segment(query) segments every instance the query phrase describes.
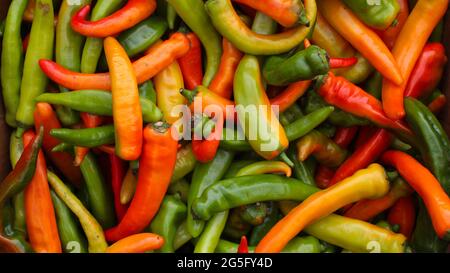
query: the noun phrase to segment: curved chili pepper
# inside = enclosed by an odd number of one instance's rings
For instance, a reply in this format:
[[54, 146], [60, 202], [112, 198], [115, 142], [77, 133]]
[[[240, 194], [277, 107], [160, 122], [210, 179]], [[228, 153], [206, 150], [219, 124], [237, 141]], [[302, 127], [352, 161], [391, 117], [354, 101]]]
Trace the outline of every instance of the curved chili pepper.
[[282, 172], [285, 176], [290, 177], [292, 172], [291, 168], [285, 163], [280, 161], [259, 161], [261, 162], [256, 162], [248, 165], [240, 169], [236, 174], [236, 176], [255, 175], [259, 174], [272, 173], [277, 173]]
[[450, 238], [450, 199], [438, 181], [432, 173], [412, 157], [405, 153], [398, 151], [386, 151], [382, 157], [382, 161], [395, 167], [401, 175], [414, 189], [421, 197], [424, 201], [436, 232], [440, 238], [447, 240]]
[[83, 229], [86, 235], [88, 242], [88, 246], [89, 252], [104, 252], [108, 246], [105, 240], [102, 228], [97, 221], [83, 205], [81, 202], [59, 178], [52, 172], [48, 171], [47, 174], [49, 183], [57, 195], [78, 218]]
[[78, 146], [92, 148], [102, 145], [114, 143], [115, 136], [114, 131], [114, 126], [112, 125], [99, 126], [101, 127], [82, 129], [68, 129], [64, 128], [60, 129], [53, 129], [50, 131], [50, 135], [55, 138], [65, 142], [66, 143]]
[[124, 238], [118, 241], [112, 245], [107, 248], [105, 252], [108, 253], [144, 253], [148, 251], [159, 249], [163, 246], [164, 242], [164, 238], [156, 234], [150, 233], [141, 233], [133, 235]]
[[411, 195], [413, 193], [413, 189], [403, 180], [400, 178], [394, 181], [388, 193], [384, 196], [378, 199], [369, 200], [365, 199], [360, 201], [355, 204], [342, 215], [344, 216], [365, 221], [368, 221], [377, 215], [394, 205], [397, 200], [403, 197]]
[[[150, 48], [146, 55], [133, 62], [133, 67], [138, 83], [142, 84], [170, 65], [173, 61], [187, 53], [189, 49], [190, 45], [189, 41], [184, 34], [179, 33], [175, 33], [167, 40]], [[83, 90], [88, 89], [107, 90], [111, 90], [111, 79], [109, 73], [99, 73], [95, 74], [79, 73], [68, 70], [47, 59], [40, 59], [39, 64], [43, 72], [53, 81], [71, 90]]]
[[108, 241], [116, 241], [128, 236], [139, 232], [146, 227], [156, 214], [166, 192], [172, 176], [176, 161], [177, 141], [172, 138], [171, 129], [165, 124], [159, 122], [152, 125], [148, 125], [144, 130], [144, 144], [142, 153], [139, 163], [139, 171], [137, 189], [132, 201], [124, 217], [116, 227], [106, 230], [105, 235]]
[[393, 56], [384, 43], [373, 30], [363, 24], [341, 1], [335, 0], [318, 1], [318, 7], [321, 13], [331, 25], [365, 57], [369, 60], [372, 65], [386, 78], [397, 84], [400, 84], [406, 80], [402, 76]]
[[152, 14], [156, 8], [156, 0], [129, 0], [123, 8], [107, 17], [94, 22], [87, 21], [86, 18], [90, 10], [90, 5], [88, 5], [79, 10], [72, 18], [71, 25], [75, 31], [85, 36], [92, 37], [98, 37], [100, 38], [110, 36], [121, 32], [135, 25]]
[[331, 69], [342, 68], [349, 67], [355, 65], [358, 61], [359, 60], [355, 57], [350, 57], [348, 58], [330, 58], [329, 61], [329, 65]]
[[275, 97], [271, 99], [270, 100], [271, 105], [279, 105], [279, 109], [280, 113], [285, 111], [297, 101], [308, 89], [311, 84], [311, 81], [307, 80], [308, 81], [301, 81], [290, 84], [283, 92], [279, 94]]
[[121, 203], [120, 197], [122, 185], [125, 175], [125, 164], [120, 158], [113, 154], [114, 155], [109, 155], [110, 162], [111, 166], [111, 178], [112, 188], [114, 199], [114, 203], [116, 214], [117, 220], [121, 221], [126, 212], [127, 207]]
[[370, 2], [357, 0], [342, 0], [358, 17], [361, 20], [367, 25], [374, 28], [383, 30], [387, 28], [394, 23], [398, 13], [399, 13], [400, 7], [397, 0], [384, 0], [377, 2], [374, 4]]
[[415, 205], [414, 207], [413, 197], [407, 196], [408, 197], [403, 197], [397, 200], [395, 204], [391, 208], [388, 214], [387, 219], [390, 224], [395, 224], [399, 225], [400, 229], [399, 231], [408, 238], [411, 238], [416, 218]]
[[310, 23], [309, 19], [306, 16], [304, 7], [302, 2], [294, 0], [284, 1], [274, 0], [266, 1], [262, 2], [257, 0], [233, 0], [238, 3], [243, 4], [256, 10], [265, 13], [276, 21], [281, 25], [288, 28], [298, 24], [309, 25]]
[[339, 166], [345, 159], [348, 153], [333, 141], [318, 131], [314, 130], [303, 137], [295, 144], [298, 150], [297, 158], [301, 161], [305, 161], [311, 154], [314, 155], [317, 161], [326, 166], [333, 167]]
[[222, 45], [223, 51], [221, 59], [219, 68], [216, 74], [212, 80], [208, 88], [215, 93], [224, 98], [229, 99], [232, 94], [234, 75], [238, 65], [243, 55], [232, 43], [227, 40], [228, 39], [223, 38]]
[[447, 59], [444, 46], [440, 43], [427, 43], [424, 47], [412, 71], [407, 85], [405, 91], [404, 96], [418, 98], [425, 98], [431, 94], [431, 93], [437, 86], [441, 80]]
[[[95, 128], [99, 126], [100, 126], [103, 121], [103, 117], [94, 115], [84, 112], [83, 112], [79, 114], [86, 128]], [[75, 149], [75, 154], [74, 165], [76, 166], [80, 166], [85, 156], [89, 153], [89, 148], [76, 146]]]
[[183, 56], [178, 59], [179, 64], [182, 72], [185, 85], [188, 89], [193, 89], [199, 85], [201, 85], [203, 77], [202, 49], [201, 43], [199, 39], [195, 34], [191, 32], [186, 35], [190, 42], [191, 46], [189, 51]]
[[[320, 88], [318, 92], [323, 97], [326, 102], [338, 107], [357, 116], [366, 118], [378, 125], [378, 126], [390, 129], [400, 134], [404, 137], [409, 139], [412, 137], [412, 133], [408, 127], [401, 121], [393, 121], [386, 116], [383, 111], [381, 102], [355, 85], [345, 79], [346, 78], [334, 76], [333, 73], [329, 73], [324, 83]], [[415, 141], [411, 139], [410, 141]]]
[[359, 171], [352, 176], [335, 186], [316, 193], [312, 195], [294, 209], [274, 226], [259, 243], [254, 252], [280, 252], [289, 241], [309, 224], [322, 217], [330, 214], [341, 207], [353, 202], [366, 198], [378, 198], [387, 193], [389, 186], [383, 167], [377, 164], [373, 164], [367, 168]]
[[391, 24], [388, 28], [378, 33], [379, 34], [381, 38], [390, 49], [394, 46], [395, 42], [407, 19], [409, 15], [409, 9], [408, 0], [396, 0], [398, 3], [400, 8], [397, 16], [394, 22], [396, 22], [395, 24]]
[[389, 146], [392, 140], [391, 134], [387, 131], [383, 129], [378, 129], [376, 133], [369, 139], [351, 155], [345, 161], [336, 171], [331, 181], [330, 180], [330, 185], [333, 185], [342, 180], [350, 176], [358, 170], [367, 166], [371, 163], [375, 161]]
[[432, 113], [436, 114], [436, 115], [440, 113], [445, 107], [446, 106], [447, 100], [446, 96], [442, 94], [441, 94], [434, 98], [428, 105], [428, 107]]
[[125, 51], [118, 41], [111, 37], [109, 37], [104, 40], [105, 53], [110, 70], [111, 80], [111, 90], [113, 102], [113, 113], [115, 133], [115, 138], [116, 154], [124, 160], [136, 160], [140, 155], [142, 147], [142, 126], [143, 122], [142, 117], [142, 112], [139, 100], [139, 94], [136, 77], [132, 70], [132, 65]]
[[[31, 245], [34, 250], [39, 253], [61, 253], [62, 251], [54, 210], [47, 178], [47, 168], [44, 155], [40, 149], [39, 152], [33, 178], [25, 189], [24, 193], [26, 222], [27, 230]], [[31, 143], [36, 136], [33, 131], [26, 131], [23, 136], [23, 141], [25, 147]]]
[[405, 81], [401, 84], [397, 82], [391, 82], [386, 79], [383, 82], [382, 96], [383, 108], [387, 116], [394, 120], [399, 120], [405, 116], [404, 104], [403, 103], [404, 92], [411, 74], [423, 48], [431, 34], [434, 28], [439, 22], [447, 10], [448, 4], [448, 0], [419, 0], [409, 16], [392, 49], [392, 53], [399, 68], [402, 77]]
[[[312, 27], [312, 23], [309, 27], [302, 25], [278, 34], [265, 35], [256, 33], [248, 28], [244, 22], [240, 18], [234, 9], [230, 0], [208, 0], [205, 5], [206, 9], [210, 16], [213, 24], [222, 35], [224, 37], [235, 45], [239, 49], [243, 52], [255, 55], [270, 55], [284, 53], [292, 49], [305, 39]], [[309, 0], [305, 2], [305, 10], [307, 19], [311, 22], [315, 22], [317, 8], [314, 0]]]

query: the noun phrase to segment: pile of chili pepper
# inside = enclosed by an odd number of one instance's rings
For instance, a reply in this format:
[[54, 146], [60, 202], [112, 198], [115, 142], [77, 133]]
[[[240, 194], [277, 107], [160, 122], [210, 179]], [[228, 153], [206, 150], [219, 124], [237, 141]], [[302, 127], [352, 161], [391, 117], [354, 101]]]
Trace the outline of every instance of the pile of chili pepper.
[[438, 118], [447, 101], [439, 86], [448, 60], [442, 40], [442, 20], [448, 8], [448, 0], [381, 0], [376, 6], [365, 0], [168, 0], [164, 1], [148, 0], [11, 0], [6, 17], [0, 24], [1, 54], [1, 87], [5, 109], [5, 121], [12, 129], [9, 154], [12, 170], [0, 184], [0, 251], [68, 253], [93, 252], [123, 253], [164, 252], [224, 253], [273, 252], [315, 253], [346, 252], [446, 252], [450, 241], [450, 140]]

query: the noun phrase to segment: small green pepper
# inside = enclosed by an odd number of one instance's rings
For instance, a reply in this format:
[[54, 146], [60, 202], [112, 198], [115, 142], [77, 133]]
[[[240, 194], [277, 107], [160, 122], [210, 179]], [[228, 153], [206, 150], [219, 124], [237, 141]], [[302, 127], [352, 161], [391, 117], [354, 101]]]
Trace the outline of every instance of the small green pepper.
[[265, 218], [264, 219], [263, 223], [254, 227], [249, 238], [249, 245], [254, 246], [256, 246], [259, 242], [272, 227], [276, 224], [280, 217], [279, 218], [279, 213], [278, 209], [273, 202], [268, 202], [267, 205], [267, 214]]
[[197, 163], [196, 159], [193, 153], [191, 144], [188, 144], [178, 150], [177, 154], [177, 158], [176, 162], [171, 181], [173, 182], [179, 180], [184, 177], [194, 169]]
[[377, 1], [359, 0], [342, 0], [363, 22], [369, 26], [380, 30], [384, 30], [393, 24], [400, 10], [400, 7], [397, 0], [381, 0]]
[[188, 231], [187, 229], [187, 225], [186, 221], [182, 221], [184, 222], [178, 227], [174, 238], [173, 245], [174, 249], [176, 250], [180, 248], [180, 247], [184, 245], [192, 239], [192, 237]]
[[257, 202], [257, 203], [245, 205], [238, 208], [239, 216], [246, 222], [254, 226], [256, 226], [260, 225], [264, 222], [266, 217], [267, 217], [269, 210], [267, 203], [263, 202]]
[[111, 144], [115, 142], [114, 126], [112, 125], [99, 126], [101, 127], [82, 129], [69, 129], [63, 128], [57, 129], [53, 129], [50, 131], [50, 135], [67, 143], [72, 144], [77, 146], [88, 147], [95, 147], [107, 144]]
[[227, 209], [214, 215], [207, 223], [202, 234], [199, 239], [195, 246], [194, 253], [213, 253], [215, 250], [220, 240], [220, 236], [225, 227], [228, 218], [229, 212]]
[[154, 88], [153, 82], [150, 79], [139, 86], [139, 94], [141, 98], [144, 98], [149, 100], [156, 104], [156, 91]]

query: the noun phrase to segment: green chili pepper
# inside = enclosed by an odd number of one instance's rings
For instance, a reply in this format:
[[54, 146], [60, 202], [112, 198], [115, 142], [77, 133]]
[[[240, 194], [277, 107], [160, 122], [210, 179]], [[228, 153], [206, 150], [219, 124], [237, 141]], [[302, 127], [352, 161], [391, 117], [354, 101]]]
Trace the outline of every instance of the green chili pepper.
[[2, 44], [1, 67], [1, 81], [3, 100], [5, 106], [6, 114], [5, 119], [8, 124], [13, 127], [17, 127], [16, 114], [18, 108], [19, 102], [21, 81], [23, 65], [23, 59], [21, 31], [22, 18], [29, 0], [13, 0], [9, 6], [8, 13], [5, 21], [2, 21], [4, 28]]
[[144, 98], [149, 100], [156, 104], [156, 92], [154, 88], [153, 82], [150, 79], [139, 86], [139, 94], [141, 98]]
[[237, 161], [233, 161], [227, 171], [223, 178], [226, 179], [230, 178], [235, 177], [240, 170], [245, 167], [251, 164], [256, 162], [256, 160], [241, 160]]
[[19, 127], [25, 128], [33, 125], [33, 114], [35, 106], [35, 98], [45, 91], [48, 81], [47, 77], [41, 69], [38, 63], [40, 59], [52, 59], [53, 54], [54, 32], [54, 21], [53, 4], [52, 0], [36, 0], [36, 4], [27, 52], [25, 58], [23, 75], [20, 93], [20, 99], [16, 117]]
[[[416, 99], [410, 98], [405, 98], [405, 104], [406, 116], [408, 123], [422, 145], [420, 145], [421, 154], [426, 164], [437, 178], [446, 192], [450, 195], [450, 171], [448, 167], [450, 164], [450, 142], [442, 126], [437, 119], [426, 106]], [[412, 239], [412, 244], [413, 248], [419, 251], [430, 252], [439, 252], [445, 250], [446, 243], [438, 238], [434, 230], [429, 215], [421, 200], [418, 218]]]
[[202, 234], [199, 239], [195, 246], [194, 253], [213, 253], [217, 247], [220, 240], [220, 236], [225, 227], [227, 220], [229, 212], [227, 209], [214, 215], [207, 223]]
[[[367, 125], [370, 123], [367, 120], [360, 118], [343, 111], [339, 109], [335, 108], [333, 112], [329, 115], [328, 120], [333, 124], [337, 126], [346, 127], [365, 125]], [[320, 109], [328, 105], [315, 91], [311, 90], [307, 92], [305, 99], [305, 109], [306, 113], [310, 113], [318, 109]]]
[[284, 86], [297, 81], [306, 80], [311, 80], [317, 76], [326, 74], [330, 70], [327, 52], [319, 47], [314, 45], [294, 53], [289, 53], [281, 55], [268, 57], [263, 66], [263, 75], [268, 84], [279, 86]]
[[[103, 49], [103, 39], [98, 38], [88, 37], [86, 40], [83, 50], [81, 62], [81, 72], [86, 73], [93, 73], [96, 71], [97, 65]], [[92, 11], [91, 17], [91, 21], [96, 21], [101, 19], [109, 15], [118, 9], [125, 1], [123, 0], [98, 0], [95, 5]]]
[[254, 246], [256, 246], [259, 242], [265, 235], [278, 221], [280, 217], [279, 218], [279, 213], [278, 209], [274, 204], [273, 202], [268, 202], [267, 210], [267, 214], [265, 218], [264, 219], [263, 223], [254, 227], [249, 238], [249, 245]]
[[23, 152], [24, 147], [23, 143], [22, 138], [17, 137], [15, 131], [13, 131], [10, 136], [10, 145], [9, 149], [10, 159], [10, 163], [13, 169], [16, 166], [17, 162], [20, 158]]
[[184, 245], [192, 239], [192, 237], [188, 231], [187, 228], [187, 223], [186, 221], [182, 221], [184, 222], [178, 227], [174, 238], [173, 245], [174, 249], [176, 250], [180, 248], [180, 247]]
[[173, 243], [176, 233], [177, 228], [182, 222], [185, 218], [187, 209], [185, 204], [178, 198], [174, 196], [165, 196], [158, 213], [152, 221], [150, 225], [150, 231], [157, 234], [163, 236], [164, 240], [164, 245], [157, 252], [174, 253], [174, 248]]
[[6, 202], [2, 210], [1, 217], [2, 217], [3, 227], [4, 227], [1, 233], [5, 235], [10, 242], [16, 246], [21, 252], [30, 253], [34, 252], [34, 251], [25, 238], [26, 234], [22, 233], [21, 231], [15, 230], [14, 225], [15, 220], [14, 217], [14, 210], [10, 203]]
[[153, 44], [160, 39], [167, 29], [167, 25], [166, 21], [161, 18], [157, 16], [152, 16], [147, 19], [139, 23], [130, 29], [123, 32], [118, 36], [118, 40], [121, 44], [129, 56], [130, 57], [134, 57], [140, 53], [144, 52], [147, 49]]
[[175, 28], [175, 24], [177, 19], [177, 14], [174, 8], [169, 4], [168, 3], [166, 14], [166, 20], [169, 27], [169, 29], [173, 30]]
[[72, 154], [74, 153], [74, 145], [63, 142], [61, 142], [61, 143], [52, 148], [51, 152], [66, 152]]
[[[14, 215], [14, 229], [21, 232], [25, 237], [27, 232], [26, 225], [25, 213], [24, 202], [24, 192], [22, 191], [13, 197]], [[22, 139], [15, 136], [15, 132], [13, 132], [10, 137], [10, 156], [11, 166], [14, 168], [17, 162], [22, 154], [24, 148]]]
[[220, 36], [212, 24], [210, 18], [206, 12], [203, 1], [201, 0], [167, 0], [168, 4], [174, 8], [176, 12], [189, 27], [199, 38], [206, 52], [206, 67], [202, 84], [208, 86], [217, 72], [219, 67], [222, 53], [222, 41]]
[[[76, 72], [80, 72], [81, 56], [81, 52], [83, 45], [84, 37], [73, 30], [71, 26], [71, 20], [74, 14], [83, 6], [90, 4], [91, 0], [82, 0], [72, 4], [72, 1], [66, 0], [62, 2], [58, 15], [58, 19], [56, 27], [56, 35], [55, 56], [56, 62], [65, 68]], [[56, 106], [56, 111], [59, 119], [63, 125], [70, 126], [79, 122], [79, 115], [69, 108], [60, 106]], [[59, 87], [61, 92], [69, 92], [69, 90], [63, 87]]]
[[97, 221], [83, 205], [81, 202], [59, 178], [52, 172], [48, 171], [47, 174], [49, 183], [55, 192], [58, 196], [66, 205], [78, 218], [83, 229], [86, 235], [88, 242], [88, 248], [89, 252], [104, 252], [108, 246], [105, 239], [102, 227], [100, 225]]
[[311, 112], [308, 115], [301, 117], [295, 121], [285, 127], [285, 130], [288, 140], [291, 141], [295, 140], [307, 134], [322, 123], [331, 115], [334, 113], [335, 108], [330, 106], [326, 106]]
[[184, 177], [189, 173], [194, 170], [195, 166], [196, 166], [197, 162], [192, 150], [192, 146], [193, 145], [189, 144], [178, 150], [177, 154], [177, 158], [176, 162], [171, 181], [175, 181], [179, 180]]
[[56, 217], [58, 228], [59, 233], [63, 247], [64, 252], [78, 251], [80, 253], [87, 253], [86, 240], [78, 228], [78, 224], [74, 218], [74, 216], [67, 206], [64, 203], [52, 190], [51, 195], [55, 209]]
[[[112, 93], [99, 90], [82, 90], [80, 91], [73, 91], [65, 93], [45, 93], [37, 97], [35, 101], [46, 102], [56, 105], [63, 105], [75, 110], [100, 115], [112, 116]], [[161, 120], [162, 116], [161, 110], [151, 100], [141, 97], [140, 100], [143, 118], [144, 122], [155, 122]]]
[[[243, 52], [255, 55], [269, 55], [285, 53], [298, 45], [305, 39], [312, 29], [314, 24], [310, 24], [310, 26], [299, 26], [291, 30], [281, 34], [269, 35], [264, 35], [258, 34], [250, 30], [242, 21], [234, 9], [230, 0], [208, 0], [205, 5], [206, 9], [210, 16], [213, 24], [220, 33]], [[306, 16], [310, 22], [315, 22], [316, 18], [317, 9], [315, 1], [308, 1], [306, 4]]]
[[280, 113], [280, 121], [282, 125], [286, 127], [287, 126], [294, 121], [304, 116], [302, 111], [299, 105], [295, 103], [287, 109], [284, 112]]
[[[288, 149], [288, 155], [292, 162], [294, 163], [293, 172], [294, 177], [298, 179], [306, 184], [313, 186], [316, 186], [315, 181], [312, 170], [307, 166], [306, 162], [300, 161], [298, 159], [295, 146], [293, 146]], [[312, 160], [312, 158], [307, 160]]]
[[265, 201], [291, 200], [302, 201], [310, 195], [318, 191], [315, 187], [308, 185], [298, 180], [271, 174], [265, 174], [263, 175], [253, 175], [231, 178], [220, 181], [208, 187], [199, 198], [195, 200], [192, 206], [192, 210], [196, 217], [205, 220], [209, 219], [213, 214], [219, 212], [232, 208], [248, 204]]
[[189, 194], [190, 184], [185, 179], [181, 179], [179, 180], [174, 182], [170, 184], [168, 191], [168, 193], [175, 195], [178, 195], [183, 202], [186, 203], [187, 203], [188, 195]]
[[390, 147], [394, 149], [394, 150], [398, 150], [406, 152], [412, 149], [412, 147], [411, 145], [400, 140], [399, 138], [395, 137], [394, 137], [391, 143]]
[[369, 1], [365, 0], [343, 0], [344, 3], [366, 24], [371, 27], [378, 29], [383, 30], [387, 28], [392, 25], [398, 14], [400, 10], [400, 7], [397, 0], [381, 0], [374, 4]]
[[267, 15], [261, 12], [256, 12], [256, 14], [253, 20], [252, 27], [252, 31], [259, 34], [265, 35], [269, 35], [275, 33], [276, 33], [278, 26], [277, 22]]
[[85, 157], [80, 166], [80, 169], [84, 178], [89, 197], [89, 203], [92, 210], [93, 214], [99, 222], [103, 228], [113, 227], [115, 220], [114, 208], [112, 200], [112, 196], [110, 188], [106, 184], [102, 174], [96, 161], [94, 157], [90, 152]]
[[220, 180], [228, 169], [234, 157], [234, 153], [220, 149], [219, 149], [216, 154], [215, 158], [211, 162], [199, 164], [195, 167], [192, 179], [188, 197], [188, 207], [187, 226], [190, 233], [194, 238], [198, 237], [204, 228], [205, 223], [206, 222], [194, 219], [192, 212], [192, 205], [195, 199], [202, 195], [202, 194], [206, 188]]
[[227, 222], [223, 231], [223, 235], [228, 238], [230, 238], [234, 240], [238, 240], [243, 236], [244, 236], [251, 230], [252, 226], [241, 218], [238, 210], [236, 209], [232, 209], [229, 213], [229, 218], [228, 216]]
[[258, 226], [262, 224], [265, 220], [265, 219], [268, 215], [269, 211], [269, 205], [265, 202], [258, 202], [256, 203], [242, 206], [238, 208], [239, 215], [242, 220], [254, 226]]
[[52, 129], [49, 134], [62, 141], [76, 146], [87, 147], [91, 148], [96, 147], [107, 144], [113, 144], [115, 140], [114, 127], [113, 125], [104, 125], [106, 126], [95, 127], [97, 128], [75, 129], [68, 129], [64, 128], [56, 129]]
[[382, 98], [381, 97], [382, 85], [383, 76], [377, 71], [373, 73], [373, 74], [367, 81], [365, 85], [365, 89], [363, 89], [378, 99]]

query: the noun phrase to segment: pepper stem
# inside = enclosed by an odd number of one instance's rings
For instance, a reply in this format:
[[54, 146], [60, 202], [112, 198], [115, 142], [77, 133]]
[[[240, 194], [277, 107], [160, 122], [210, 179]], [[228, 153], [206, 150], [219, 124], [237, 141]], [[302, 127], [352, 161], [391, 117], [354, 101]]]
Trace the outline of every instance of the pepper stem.
[[194, 100], [198, 92], [198, 90], [190, 90], [183, 88], [181, 88], [180, 91], [181, 94], [188, 100], [189, 104], [193, 103]]
[[294, 167], [294, 163], [291, 160], [287, 155], [285, 152], [282, 152], [279, 156], [280, 159], [284, 162], [291, 167]]

